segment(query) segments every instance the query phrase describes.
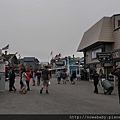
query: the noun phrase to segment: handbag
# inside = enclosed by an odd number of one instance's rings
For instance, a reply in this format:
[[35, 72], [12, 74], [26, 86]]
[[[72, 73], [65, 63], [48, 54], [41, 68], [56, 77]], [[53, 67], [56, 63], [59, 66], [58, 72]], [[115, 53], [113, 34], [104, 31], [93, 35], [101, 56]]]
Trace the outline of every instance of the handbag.
[[51, 81], [49, 81], [48, 83], [50, 86], [51, 82]]

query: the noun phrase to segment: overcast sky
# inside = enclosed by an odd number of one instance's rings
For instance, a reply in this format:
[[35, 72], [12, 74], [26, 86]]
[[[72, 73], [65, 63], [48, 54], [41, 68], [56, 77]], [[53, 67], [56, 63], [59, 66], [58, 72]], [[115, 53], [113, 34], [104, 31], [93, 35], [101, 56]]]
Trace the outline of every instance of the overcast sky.
[[109, 16], [110, 17], [114, 14], [120, 14], [120, 0], [0, 0], [0, 47], [3, 48], [9, 43], [10, 47], [9, 53], [13, 53], [18, 52], [21, 56], [22, 58], [28, 56], [26, 57], [30, 56], [38, 58], [41, 62], [45, 62], [49, 60], [51, 58], [50, 54], [52, 50], [53, 52], [53, 56], [57, 55], [57, 54], [61, 53], [62, 57], [75, 55], [75, 57], [82, 57], [83, 55], [82, 53], [78, 53], [76, 52], [83, 35], [86, 30], [87, 30], [103, 17], [105, 16]]

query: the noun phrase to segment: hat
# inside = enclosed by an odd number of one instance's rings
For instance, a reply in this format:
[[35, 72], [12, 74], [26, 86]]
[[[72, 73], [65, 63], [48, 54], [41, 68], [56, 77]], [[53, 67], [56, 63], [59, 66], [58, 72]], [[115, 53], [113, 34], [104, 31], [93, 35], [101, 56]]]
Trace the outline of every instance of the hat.
[[115, 68], [120, 68], [120, 65], [119, 65]]

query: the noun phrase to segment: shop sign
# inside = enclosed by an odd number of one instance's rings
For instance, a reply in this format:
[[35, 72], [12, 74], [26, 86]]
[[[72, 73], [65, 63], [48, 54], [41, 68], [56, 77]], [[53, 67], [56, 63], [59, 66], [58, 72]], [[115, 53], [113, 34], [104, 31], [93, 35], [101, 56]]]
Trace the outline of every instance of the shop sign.
[[65, 64], [65, 62], [63, 61], [55, 61], [55, 64], [58, 66], [64, 66]]
[[97, 57], [100, 62], [105, 62], [106, 60], [106, 62], [111, 60], [112, 58], [112, 53], [110, 52], [99, 52], [98, 54], [97, 52]]
[[120, 58], [120, 51], [116, 51], [118, 52], [112, 52], [112, 56], [115, 60], [115, 58]]

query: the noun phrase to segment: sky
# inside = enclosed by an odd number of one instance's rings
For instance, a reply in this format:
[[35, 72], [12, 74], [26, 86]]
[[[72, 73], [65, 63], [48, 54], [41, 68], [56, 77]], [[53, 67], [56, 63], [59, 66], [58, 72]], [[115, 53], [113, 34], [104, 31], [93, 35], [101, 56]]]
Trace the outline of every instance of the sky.
[[119, 14], [120, 8], [120, 0], [0, 0], [0, 47], [2, 48], [9, 44], [9, 48], [8, 53], [12, 54], [18, 52], [17, 56], [18, 55], [20, 54], [21, 58], [26, 57], [35, 57], [41, 62], [48, 62], [52, 57], [50, 54], [52, 50], [53, 52], [53, 57], [58, 54], [60, 53], [61, 57], [70, 56], [80, 57], [84, 57], [82, 52], [77, 52], [77, 49], [79, 45], [85, 31], [86, 31], [102, 18], [105, 16], [111, 17], [115, 14]]

